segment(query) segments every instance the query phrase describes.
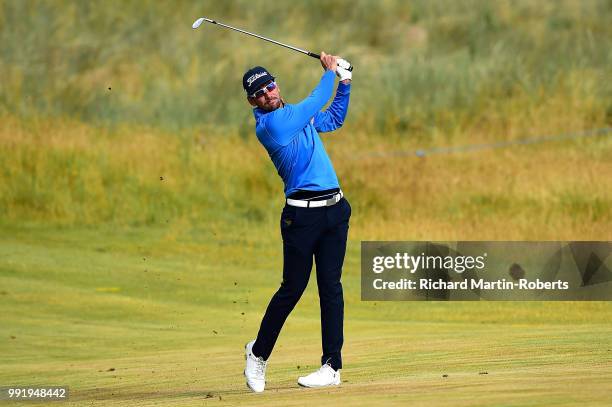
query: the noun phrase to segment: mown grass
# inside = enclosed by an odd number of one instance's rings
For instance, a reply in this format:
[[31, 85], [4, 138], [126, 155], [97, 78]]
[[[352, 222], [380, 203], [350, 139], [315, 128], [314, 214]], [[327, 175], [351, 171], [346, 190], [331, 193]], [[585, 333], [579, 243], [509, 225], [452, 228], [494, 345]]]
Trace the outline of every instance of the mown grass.
[[350, 242], [343, 277], [346, 312], [343, 382], [342, 388], [318, 391], [301, 390], [295, 383], [296, 377], [315, 368], [320, 350], [319, 315], [316, 288], [311, 286], [288, 320], [269, 364], [267, 393], [255, 396], [246, 389], [242, 375], [242, 346], [256, 332], [263, 309], [279, 281], [282, 262], [276, 231], [264, 228], [254, 233], [238, 228], [226, 231], [222, 239], [200, 231], [180, 232], [173, 228], [44, 228], [38, 227], [3, 227], [0, 234], [0, 302], [2, 309], [1, 363], [0, 382], [6, 385], [70, 385], [71, 405], [257, 405], [301, 405], [319, 402], [341, 402], [348, 405], [426, 404], [445, 405], [605, 405], [611, 376], [611, 309], [607, 302], [467, 302], [443, 303], [361, 302], [359, 291], [359, 242]]

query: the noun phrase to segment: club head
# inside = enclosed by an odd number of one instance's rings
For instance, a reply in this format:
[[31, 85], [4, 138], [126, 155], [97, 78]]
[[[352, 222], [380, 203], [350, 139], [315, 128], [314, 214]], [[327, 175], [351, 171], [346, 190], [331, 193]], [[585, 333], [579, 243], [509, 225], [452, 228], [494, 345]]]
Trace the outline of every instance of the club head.
[[194, 29], [197, 29], [205, 20], [205, 18], [199, 18], [192, 24], [192, 28]]

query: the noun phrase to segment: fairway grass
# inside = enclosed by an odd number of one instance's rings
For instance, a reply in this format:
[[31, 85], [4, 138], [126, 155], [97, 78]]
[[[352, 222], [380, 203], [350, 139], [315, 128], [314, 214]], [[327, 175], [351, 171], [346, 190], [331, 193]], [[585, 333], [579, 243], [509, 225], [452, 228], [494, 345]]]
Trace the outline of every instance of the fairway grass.
[[612, 306], [605, 302], [361, 302], [359, 288], [359, 241], [350, 241], [343, 278], [346, 311], [343, 382], [339, 388], [305, 389], [296, 386], [297, 377], [317, 368], [320, 355], [319, 309], [314, 279], [287, 322], [269, 362], [266, 393], [254, 395], [247, 390], [243, 376], [243, 345], [255, 336], [264, 309], [281, 279], [281, 246], [275, 230], [265, 228], [257, 237], [237, 228], [218, 240], [197, 229], [151, 228], [48, 228], [4, 225], [0, 230], [0, 302], [2, 322], [0, 341], [0, 385], [66, 385], [70, 387], [69, 405], [82, 406], [310, 405], [321, 402], [348, 405], [493, 405], [516, 406], [557, 405], [607, 405], [612, 391]]

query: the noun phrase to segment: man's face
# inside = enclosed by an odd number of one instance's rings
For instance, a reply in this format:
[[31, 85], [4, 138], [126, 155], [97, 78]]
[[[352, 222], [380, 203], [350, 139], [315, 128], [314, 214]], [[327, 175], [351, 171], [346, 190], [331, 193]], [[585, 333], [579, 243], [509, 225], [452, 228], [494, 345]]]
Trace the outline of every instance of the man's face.
[[247, 98], [250, 104], [259, 108], [266, 111], [272, 111], [277, 109], [282, 106], [282, 102], [278, 85], [274, 84], [276, 83], [271, 81], [264, 84], [257, 92], [253, 92], [257, 95], [253, 97], [249, 96]]

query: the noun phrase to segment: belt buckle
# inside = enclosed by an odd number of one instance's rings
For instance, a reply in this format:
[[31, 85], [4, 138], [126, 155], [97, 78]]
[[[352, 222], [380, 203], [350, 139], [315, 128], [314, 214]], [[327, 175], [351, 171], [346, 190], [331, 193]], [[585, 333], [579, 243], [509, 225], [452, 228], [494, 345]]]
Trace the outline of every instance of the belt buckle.
[[327, 200], [326, 201], [326, 206], [332, 206], [339, 202], [340, 198], [341, 200], [341, 195], [342, 194], [338, 193], [331, 198]]

